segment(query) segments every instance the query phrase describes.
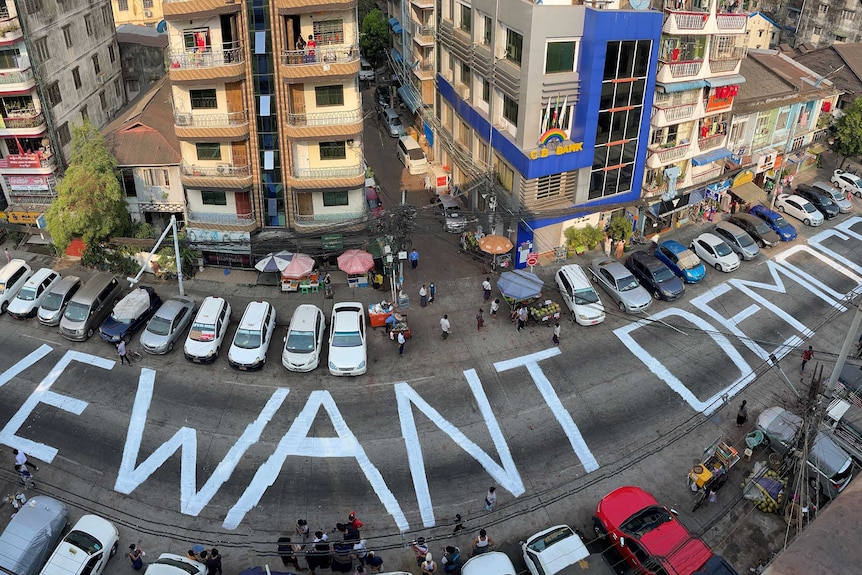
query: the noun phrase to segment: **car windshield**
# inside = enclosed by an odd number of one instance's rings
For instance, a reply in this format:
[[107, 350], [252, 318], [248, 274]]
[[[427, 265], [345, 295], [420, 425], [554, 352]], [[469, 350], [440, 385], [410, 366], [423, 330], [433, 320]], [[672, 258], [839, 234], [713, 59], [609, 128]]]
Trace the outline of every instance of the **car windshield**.
[[234, 345], [239, 348], [246, 349], [255, 349], [261, 347], [262, 338], [262, 334], [260, 330], [238, 329], [234, 339]]
[[659, 506], [653, 506], [642, 510], [627, 520], [620, 526], [621, 530], [636, 538], [640, 538], [645, 534], [659, 527], [663, 524], [672, 521], [673, 517], [667, 509]]
[[598, 296], [595, 291], [591, 288], [584, 288], [575, 291], [574, 295], [575, 305], [584, 305], [588, 304], [597, 303], [599, 300]]
[[194, 322], [190, 331], [189, 338], [194, 341], [205, 342], [214, 341], [216, 334], [215, 324], [210, 324]]
[[128, 317], [120, 319], [116, 316], [114, 312], [111, 313], [111, 318], [116, 322], [122, 324], [127, 324], [125, 325], [131, 324], [132, 320], [133, 319]]
[[161, 565], [171, 566], [184, 571], [190, 575], [197, 575], [201, 572], [198, 568], [191, 564], [180, 560], [169, 558], [160, 558], [154, 562]]
[[18, 292], [17, 299], [25, 301], [34, 301], [36, 297], [37, 292], [35, 288], [31, 287], [25, 286]]
[[424, 152], [419, 148], [416, 148], [409, 150], [408, 154], [411, 160], [420, 160], [425, 159]]
[[654, 275], [655, 280], [659, 283], [663, 283], [672, 280], [676, 277], [672, 271], [669, 268], [665, 267], [664, 268], [657, 270]]
[[149, 323], [147, 327], [147, 331], [156, 335], [165, 336], [170, 333], [171, 325], [171, 321], [165, 318], [157, 316], [154, 316]]
[[68, 305], [64, 314], [64, 317], [73, 321], [83, 321], [89, 316], [89, 306], [85, 304], [72, 301]]
[[66, 536], [65, 541], [70, 544], [83, 550], [89, 555], [91, 555], [101, 550], [102, 550], [102, 545], [96, 538], [89, 534], [78, 530], [73, 530]]
[[314, 352], [315, 344], [314, 332], [308, 331], [291, 331], [288, 335], [285, 347], [286, 350], [290, 352], [303, 354]]
[[775, 226], [780, 228], [789, 226], [788, 222], [781, 216], [779, 216], [775, 218], [774, 217], [773, 222]]
[[729, 255], [732, 251], [726, 243], [720, 242], [714, 246], [715, 251], [717, 256], [721, 257]]
[[637, 281], [634, 276], [630, 275], [625, 277], [624, 277], [617, 280], [617, 286], [619, 291], [622, 292], [629, 291], [637, 288], [639, 285]]
[[549, 547], [557, 543], [574, 535], [573, 530], [565, 525], [529, 542], [527, 546], [530, 550], [540, 553]]
[[834, 201], [841, 201], [847, 198], [843, 195], [839, 190], [833, 189], [828, 192], [831, 197]]
[[361, 335], [357, 330], [353, 332], [334, 332], [332, 340], [332, 347], [358, 347], [362, 345]]
[[400, 117], [394, 117], [389, 120], [390, 125], [395, 126], [401, 126], [402, 124]]
[[[740, 246], [745, 247], [754, 245], [753, 239], [747, 234], [742, 234], [739, 236], [735, 236]], [[765, 225], [758, 224], [755, 229], [760, 235], [771, 230]]]
[[62, 294], [53, 293], [49, 293], [42, 302], [41, 307], [48, 311], [55, 311], [59, 310], [62, 304], [63, 298]]
[[817, 210], [816, 209], [812, 203], [808, 202], [804, 204], [803, 203], [802, 207], [805, 212], [809, 213], [813, 213]]

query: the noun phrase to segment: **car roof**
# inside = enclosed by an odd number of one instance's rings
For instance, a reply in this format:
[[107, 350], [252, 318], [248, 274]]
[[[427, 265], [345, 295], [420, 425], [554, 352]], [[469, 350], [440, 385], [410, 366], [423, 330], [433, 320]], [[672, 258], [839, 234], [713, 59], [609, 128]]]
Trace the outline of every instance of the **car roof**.
[[181, 575], [189, 573], [187, 570], [171, 565], [161, 563], [159, 562], [166, 559], [186, 564], [187, 566], [196, 568], [201, 573], [207, 573], [206, 566], [200, 562], [191, 560], [186, 557], [169, 553], [162, 553], [156, 561], [148, 565], [144, 575]]
[[751, 208], [750, 212], [756, 212], [762, 214], [771, 218], [776, 218], [781, 216], [779, 213], [766, 207], [762, 205], [756, 205]]
[[654, 271], [658, 269], [663, 269], [668, 266], [658, 259], [646, 250], [637, 250], [639, 251], [632, 252], [629, 257], [640, 262], [647, 267], [650, 271]]
[[551, 545], [547, 546], [541, 551], [532, 551], [541, 557], [541, 559], [550, 574], [558, 574], [566, 567], [589, 556], [589, 552], [580, 536], [570, 526], [561, 524], [544, 530], [531, 536], [525, 543], [528, 545], [550, 533], [560, 530], [567, 530], [572, 533], [567, 537], [553, 541]]
[[628, 276], [632, 274], [623, 264], [612, 258], [606, 257], [593, 259], [592, 265], [599, 269], [607, 269], [615, 278]]
[[333, 307], [333, 329], [337, 329], [342, 332], [353, 331], [358, 331], [360, 323], [360, 315], [363, 309], [362, 304], [357, 302], [340, 302]]
[[52, 273], [56, 274], [57, 272], [50, 268], [41, 268], [32, 275], [27, 281], [24, 285], [31, 287], [37, 286], [48, 277]]
[[0, 548], [4, 549], [0, 557], [0, 566], [16, 573], [27, 572], [40, 566], [31, 564], [39, 555], [34, 553], [34, 549], [40, 547], [46, 532], [50, 533], [50, 544], [53, 545], [61, 535], [68, 518], [68, 511], [66, 505], [55, 499], [45, 496], [36, 496], [31, 498], [14, 514], [0, 537]]
[[200, 307], [196, 318], [202, 321], [215, 321], [216, 315], [227, 301], [223, 298], [216, 296], [209, 296], [205, 298]]
[[715, 224], [715, 228], [723, 229], [731, 233], [732, 235], [737, 236], [744, 234], [747, 234], [747, 232], [738, 226], [728, 221], [721, 221]]
[[260, 327], [264, 319], [265, 315], [272, 306], [267, 302], [261, 301], [254, 301], [249, 303], [241, 319], [239, 328], [250, 329], [256, 329]]
[[701, 240], [711, 245], [717, 245], [721, 243], [725, 243], [723, 240], [714, 234], [707, 232], [701, 234], [694, 239]]
[[681, 243], [675, 240], [664, 240], [659, 245], [660, 247], [664, 247], [673, 253], [678, 254], [688, 249], [688, 248]]
[[178, 312], [182, 308], [186, 305], [194, 302], [191, 299], [183, 296], [172, 296], [172, 297], [164, 301], [161, 307], [157, 311], [155, 315], [160, 317], [173, 318]]
[[561, 267], [558, 271], [558, 273], [566, 273], [566, 276], [572, 285], [572, 289], [580, 289], [591, 286], [590, 282], [585, 272], [581, 266], [576, 264], [568, 264]]
[[462, 567], [461, 571], [462, 575], [515, 575], [517, 572], [508, 556], [502, 552], [492, 551], [477, 555], [468, 560]]
[[298, 331], [313, 331], [315, 327], [317, 316], [323, 312], [317, 306], [310, 304], [302, 304], [296, 308], [292, 316], [289, 326], [289, 331], [297, 330]]
[[605, 516], [616, 528], [637, 512], [645, 508], [658, 504], [657, 500], [651, 494], [636, 486], [623, 486], [605, 495], [597, 505], [597, 512]]
[[[85, 553], [81, 553], [78, 547], [65, 541], [69, 536], [68, 532], [52, 555], [48, 563], [43, 569], [40, 575], [68, 575], [78, 573], [89, 558]], [[88, 514], [81, 517], [75, 524], [70, 531], [79, 531], [92, 535], [103, 544], [108, 543], [111, 538], [119, 536], [115, 526], [107, 520], [95, 515]], [[106, 551], [104, 548], [99, 551]]]

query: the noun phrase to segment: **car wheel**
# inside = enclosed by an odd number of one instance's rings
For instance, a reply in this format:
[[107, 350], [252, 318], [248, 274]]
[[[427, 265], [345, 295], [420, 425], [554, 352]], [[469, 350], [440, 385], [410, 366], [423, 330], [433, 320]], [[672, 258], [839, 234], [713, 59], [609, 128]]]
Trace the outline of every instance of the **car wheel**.
[[626, 313], [626, 307], [624, 303], [623, 302], [619, 302], [619, 308], [621, 312]]
[[714, 266], [717, 271], [723, 271], [722, 266], [718, 263], [717, 262]]
[[118, 542], [115, 542], [110, 551], [109, 557], [113, 557], [116, 553], [118, 549]]
[[0, 312], [4, 313], [7, 311], [8, 305], [9, 305], [7, 301], [5, 301], [1, 304], [0, 305]]
[[606, 530], [598, 518], [594, 517], [593, 520], [593, 526], [595, 534], [598, 539], [603, 540], [607, 537], [607, 532]]
[[91, 338], [94, 334], [94, 330], [92, 327], [87, 330], [86, 335], [87, 339]]
[[778, 211], [783, 213], [784, 212], [785, 212], [784, 206], [778, 206]]
[[855, 197], [858, 198], [862, 199], [862, 190], [858, 190], [854, 192]]
[[215, 352], [214, 359], [218, 358], [220, 351], [220, 347], [221, 346], [217, 347]]
[[172, 351], [174, 347], [174, 343], [173, 342], [169, 342], [167, 349], [167, 352], [171, 352]]
[[122, 340], [128, 345], [131, 341], [132, 337], [131, 334], [128, 333], [123, 335]]
[[655, 300], [661, 300], [661, 296], [659, 292], [657, 291], [656, 291], [652, 294]]
[[807, 218], [803, 220], [804, 225], [809, 226], [811, 225], [811, 220]]

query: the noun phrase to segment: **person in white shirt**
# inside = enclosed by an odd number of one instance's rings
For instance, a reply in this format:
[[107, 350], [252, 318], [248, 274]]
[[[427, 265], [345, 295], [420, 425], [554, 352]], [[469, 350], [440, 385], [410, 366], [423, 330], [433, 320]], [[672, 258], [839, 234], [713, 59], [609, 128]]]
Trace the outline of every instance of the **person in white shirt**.
[[483, 292], [483, 297], [485, 301], [488, 301], [490, 298], [492, 287], [490, 280], [490, 277], [486, 277], [482, 284]]
[[25, 453], [20, 451], [17, 449], [13, 449], [12, 453], [15, 455], [15, 465], [29, 465], [34, 471], [39, 471], [39, 467], [29, 461]]
[[451, 332], [451, 327], [450, 323], [448, 319], [448, 315], [444, 315], [440, 320], [440, 324], [442, 332], [442, 340], [446, 340]]

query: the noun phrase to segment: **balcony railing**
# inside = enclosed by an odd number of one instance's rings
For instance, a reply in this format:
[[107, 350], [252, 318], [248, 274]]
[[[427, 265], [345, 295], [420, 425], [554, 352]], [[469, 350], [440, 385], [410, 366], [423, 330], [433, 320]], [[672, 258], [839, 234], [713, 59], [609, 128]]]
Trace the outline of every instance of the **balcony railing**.
[[348, 111], [329, 112], [294, 114], [288, 114], [288, 124], [295, 127], [314, 126], [341, 125], [354, 123], [362, 121], [362, 109], [356, 109]]
[[238, 45], [227, 49], [214, 51], [208, 49], [205, 51], [189, 51], [171, 52], [170, 57], [170, 69], [196, 68], [207, 68], [221, 66], [231, 65], [243, 62], [244, 56], [243, 49]]
[[658, 110], [662, 110], [664, 112], [664, 116], [667, 121], [672, 122], [677, 121], [691, 117], [696, 107], [696, 103], [690, 103], [669, 107], [657, 107]]
[[33, 80], [33, 76], [32, 69], [28, 69], [24, 70], [4, 71], [0, 72], [0, 85], [9, 84], [18, 84]]
[[432, 43], [434, 42], [435, 31], [435, 27], [421, 25], [414, 23], [413, 27], [413, 31], [414, 39], [421, 42]]
[[690, 145], [688, 142], [674, 147], [658, 149], [660, 148], [651, 148], [651, 151], [656, 154], [662, 164], [684, 157], [687, 152]]
[[720, 175], [723, 168], [720, 166], [716, 166], [706, 171], [692, 175], [692, 183], [696, 185], [706, 182]]
[[716, 15], [717, 27], [721, 30], [745, 30], [748, 17], [746, 14], [734, 14], [720, 13]]
[[251, 174], [249, 165], [241, 166], [235, 166], [228, 164], [220, 164], [216, 166], [199, 166], [199, 165], [183, 163], [181, 169], [183, 175], [189, 177], [215, 177], [238, 178], [247, 177]]
[[365, 168], [361, 165], [326, 168], [294, 168], [292, 171], [293, 176], [297, 178], [315, 179], [338, 178], [342, 178], [359, 176], [365, 173]]
[[746, 46], [736, 46], [729, 48], [713, 49], [710, 54], [710, 60], [714, 61], [733, 60], [738, 60], [744, 58], [746, 54]]
[[10, 19], [10, 14], [7, 6], [5, 5], [1, 7], [0, 8], [0, 20]]
[[717, 134], [715, 135], [698, 139], [698, 145], [700, 150], [703, 151], [717, 147], [723, 142], [725, 138], [725, 134]]
[[340, 44], [342, 45], [319, 45], [310, 51], [307, 47], [305, 50], [287, 50], [283, 51], [282, 60], [282, 64], [286, 66], [318, 65], [322, 64], [345, 63], [356, 62], [359, 58], [359, 49], [358, 45]]
[[213, 127], [236, 126], [245, 125], [249, 123], [246, 111], [235, 112], [208, 114], [180, 113], [175, 113], [174, 117], [176, 126], [185, 127]]
[[677, 30], [703, 30], [705, 27], [709, 17], [709, 12], [688, 12], [672, 11], [670, 16], [674, 19]]
[[45, 119], [43, 114], [34, 112], [30, 115], [11, 116], [9, 117], [3, 118], [3, 123], [6, 129], [12, 129], [33, 128], [45, 125]]
[[188, 215], [188, 221], [216, 224], [235, 225], [248, 225], [254, 221], [254, 213], [232, 214], [228, 214], [201, 212], [194, 212], [190, 211]]
[[682, 77], [693, 76], [697, 74], [702, 66], [704, 60], [690, 60], [692, 61], [674, 62], [664, 62], [664, 65], [669, 67], [672, 77], [677, 78]]
[[318, 222], [326, 223], [347, 221], [354, 220], [361, 220], [366, 217], [366, 213], [361, 211], [359, 212], [345, 212], [314, 214], [296, 214], [295, 218], [299, 222], [309, 223]]
[[711, 59], [709, 63], [710, 71], [713, 73], [730, 72], [735, 70], [740, 61], [739, 59], [719, 60], [715, 60]]

